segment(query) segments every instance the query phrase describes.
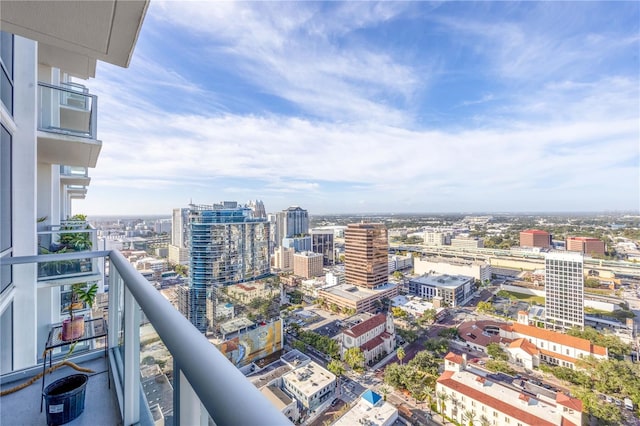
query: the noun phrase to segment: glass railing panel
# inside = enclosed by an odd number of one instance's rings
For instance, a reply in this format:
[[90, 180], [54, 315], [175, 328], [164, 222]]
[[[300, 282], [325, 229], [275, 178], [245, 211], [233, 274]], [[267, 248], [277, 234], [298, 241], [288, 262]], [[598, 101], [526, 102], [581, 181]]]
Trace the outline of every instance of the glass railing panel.
[[98, 259], [83, 258], [80, 253], [94, 250], [97, 243], [97, 232], [94, 228], [90, 228], [86, 222], [73, 224], [54, 226], [55, 230], [38, 232], [38, 238], [39, 254], [45, 255], [58, 254], [79, 253], [77, 258], [38, 263], [38, 279], [44, 279], [59, 278], [65, 276], [72, 276], [98, 273]]
[[88, 94], [87, 88], [67, 82], [60, 86], [56, 86], [45, 83], [38, 83], [38, 126], [39, 130], [68, 134], [95, 139], [96, 133], [96, 116], [95, 112], [96, 96]]
[[88, 168], [83, 166], [74, 166], [60, 165], [60, 174], [64, 176], [84, 177], [88, 177]]
[[142, 312], [142, 323], [140, 329], [140, 381], [145, 399], [145, 405], [148, 410], [147, 415], [153, 419], [153, 424], [157, 426], [174, 424], [174, 384], [173, 357], [151, 324], [147, 321]]

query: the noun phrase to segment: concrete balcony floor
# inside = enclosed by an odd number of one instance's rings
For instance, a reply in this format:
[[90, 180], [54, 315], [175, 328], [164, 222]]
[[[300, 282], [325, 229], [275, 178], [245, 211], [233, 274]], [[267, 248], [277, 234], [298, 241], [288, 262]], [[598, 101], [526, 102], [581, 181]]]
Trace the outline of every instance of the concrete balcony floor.
[[[85, 406], [84, 411], [78, 418], [66, 424], [70, 426], [84, 426], [117, 425], [122, 424], [113, 382], [110, 389], [108, 382], [108, 358], [104, 357], [103, 350], [96, 353], [97, 357], [77, 364], [82, 367], [91, 369], [95, 373], [85, 373], [90, 376], [86, 387]], [[0, 398], [0, 425], [14, 426], [25, 425], [46, 425], [46, 407], [43, 403], [43, 411], [40, 413], [41, 378], [28, 387]], [[60, 378], [73, 374], [80, 373], [70, 367], [64, 366], [45, 376], [45, 387]], [[5, 390], [21, 384], [30, 379], [26, 378], [7, 383], [2, 383], [0, 390]]]

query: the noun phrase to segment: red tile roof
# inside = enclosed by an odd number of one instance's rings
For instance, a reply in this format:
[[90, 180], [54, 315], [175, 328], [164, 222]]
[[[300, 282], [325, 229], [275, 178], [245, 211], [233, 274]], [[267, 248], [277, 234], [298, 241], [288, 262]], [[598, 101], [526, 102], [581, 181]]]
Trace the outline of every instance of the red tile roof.
[[532, 343], [527, 340], [523, 338], [521, 338], [514, 340], [509, 346], [509, 348], [519, 348], [523, 350], [527, 353], [532, 356], [537, 355], [539, 352], [538, 348]]
[[386, 322], [386, 314], [378, 314], [354, 326], [349, 329], [344, 331], [344, 333], [352, 337], [356, 338], [372, 330], [377, 327]]
[[[480, 402], [497, 410], [526, 424], [540, 426], [555, 426], [555, 424], [532, 414], [519, 408], [513, 406], [497, 398], [490, 396], [479, 390], [463, 384], [451, 378], [455, 372], [447, 371], [436, 381], [444, 386]], [[452, 373], [447, 375], [446, 373]]]
[[556, 402], [559, 404], [579, 412], [583, 412], [583, 405], [581, 400], [571, 397], [559, 391], [556, 396]]
[[564, 417], [562, 417], [561, 425], [559, 426], [579, 426], [579, 425], [572, 422], [566, 418]]
[[366, 342], [362, 345], [361, 344], [360, 349], [363, 351], [369, 351], [380, 345], [384, 343], [382, 339], [378, 336], [377, 336], [372, 339]]
[[597, 355], [603, 356], [607, 356], [607, 348], [595, 345], [594, 345], [588, 340], [536, 327], [517, 323], [503, 327], [507, 331], [512, 331], [521, 334], [549, 341], [555, 343], [571, 347]]
[[461, 365], [464, 363], [464, 360], [462, 356], [454, 353], [453, 352], [449, 352], [445, 357], [444, 359]]

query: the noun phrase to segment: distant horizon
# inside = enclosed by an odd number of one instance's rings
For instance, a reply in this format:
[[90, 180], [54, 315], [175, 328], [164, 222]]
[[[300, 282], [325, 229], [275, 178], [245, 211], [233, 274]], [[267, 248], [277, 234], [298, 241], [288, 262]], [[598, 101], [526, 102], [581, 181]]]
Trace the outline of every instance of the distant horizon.
[[[573, 215], [580, 216], [603, 215], [623, 215], [636, 216], [640, 217], [640, 211], [600, 211], [564, 212], [560, 211], [538, 212], [374, 212], [352, 213], [316, 213], [309, 211], [309, 216], [340, 216], [344, 217], [371, 216], [408, 216], [431, 215], [439, 216], [450, 215], [459, 215], [482, 216], [490, 215], [505, 216], [527, 216], [531, 215], [540, 216], [569, 216]], [[148, 217], [171, 218], [171, 213], [159, 213], [155, 214], [87, 214], [86, 216], [90, 218], [141, 218]], [[279, 211], [266, 212], [271, 215]]]

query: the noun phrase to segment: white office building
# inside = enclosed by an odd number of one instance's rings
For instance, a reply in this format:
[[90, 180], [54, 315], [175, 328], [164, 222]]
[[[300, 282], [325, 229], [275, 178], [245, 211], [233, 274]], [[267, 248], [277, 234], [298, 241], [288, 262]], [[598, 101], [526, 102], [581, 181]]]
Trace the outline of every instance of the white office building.
[[550, 252], [545, 255], [545, 320], [548, 327], [566, 329], [574, 327], [584, 328], [584, 287], [583, 254], [574, 252]]

